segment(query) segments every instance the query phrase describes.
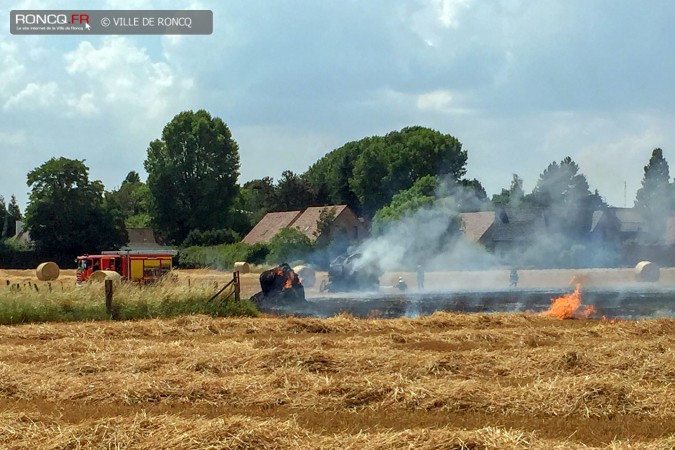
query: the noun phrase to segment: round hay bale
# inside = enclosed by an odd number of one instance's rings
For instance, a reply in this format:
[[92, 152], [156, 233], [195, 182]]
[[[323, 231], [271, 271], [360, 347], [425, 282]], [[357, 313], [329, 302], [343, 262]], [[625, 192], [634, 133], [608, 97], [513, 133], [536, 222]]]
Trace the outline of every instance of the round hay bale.
[[234, 265], [234, 269], [235, 271], [239, 271], [241, 273], [250, 273], [250, 265], [246, 262], [235, 262]]
[[635, 276], [638, 281], [647, 282], [657, 282], [660, 277], [660, 269], [658, 265], [649, 261], [640, 261], [635, 267]]
[[39, 281], [53, 281], [59, 278], [60, 272], [60, 268], [56, 263], [52, 262], [46, 262], [39, 264], [36, 270], [36, 274]]
[[121, 275], [114, 271], [103, 270], [99, 270], [92, 273], [89, 278], [89, 282], [94, 283], [103, 283], [104, 281], [109, 279], [112, 280], [114, 285], [118, 285], [121, 284]]
[[293, 271], [300, 277], [302, 285], [308, 288], [312, 288], [316, 282], [316, 273], [315, 269], [310, 266], [304, 265], [300, 265], [293, 268]]

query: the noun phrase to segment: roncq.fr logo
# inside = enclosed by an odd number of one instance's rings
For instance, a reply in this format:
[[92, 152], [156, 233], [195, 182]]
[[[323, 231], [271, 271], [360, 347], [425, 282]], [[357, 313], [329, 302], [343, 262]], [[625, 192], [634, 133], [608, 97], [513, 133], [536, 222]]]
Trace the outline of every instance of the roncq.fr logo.
[[80, 25], [84, 24], [86, 28], [89, 28], [89, 14], [70, 14], [70, 18], [65, 14], [41, 13], [23, 13], [15, 15], [15, 25], [71, 25], [76, 24]]

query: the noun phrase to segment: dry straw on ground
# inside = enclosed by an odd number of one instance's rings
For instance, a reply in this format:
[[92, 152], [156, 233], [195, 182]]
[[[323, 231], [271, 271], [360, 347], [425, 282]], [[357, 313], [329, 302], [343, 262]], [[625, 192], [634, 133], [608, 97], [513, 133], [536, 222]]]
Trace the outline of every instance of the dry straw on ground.
[[560, 320], [524, 314], [470, 315], [439, 313], [429, 317], [391, 320], [359, 319], [344, 315], [324, 320], [305, 318], [218, 319], [202, 316], [115, 323], [48, 324], [0, 327], [0, 400], [4, 411], [0, 424], [0, 447], [15, 448], [375, 448], [571, 449], [576, 448], [673, 448], [675, 444], [675, 320], [623, 321]]

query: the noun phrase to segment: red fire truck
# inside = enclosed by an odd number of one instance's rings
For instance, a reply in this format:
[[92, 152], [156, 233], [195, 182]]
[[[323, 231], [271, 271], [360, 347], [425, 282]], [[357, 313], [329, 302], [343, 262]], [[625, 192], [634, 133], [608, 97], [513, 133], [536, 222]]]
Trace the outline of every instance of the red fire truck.
[[76, 283], [79, 285], [88, 280], [92, 273], [99, 270], [116, 272], [120, 274], [122, 279], [145, 283], [156, 281], [171, 270], [173, 257], [178, 253], [174, 250], [123, 250], [121, 251], [105, 251], [97, 255], [82, 255], [77, 257]]

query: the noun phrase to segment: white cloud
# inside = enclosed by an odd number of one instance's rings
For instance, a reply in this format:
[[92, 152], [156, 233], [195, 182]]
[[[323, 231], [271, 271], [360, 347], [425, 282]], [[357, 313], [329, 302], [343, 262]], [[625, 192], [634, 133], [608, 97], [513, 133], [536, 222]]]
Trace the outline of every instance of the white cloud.
[[30, 82], [23, 90], [9, 98], [4, 105], [4, 110], [15, 109], [42, 109], [51, 107], [56, 105], [60, 94], [58, 86], [55, 82], [39, 83], [34, 83]]
[[78, 97], [73, 96], [67, 99], [67, 104], [69, 108], [69, 112], [73, 110], [80, 115], [86, 116], [90, 116], [98, 114], [100, 110], [96, 105], [94, 101], [94, 94], [91, 92], [87, 92]]
[[410, 11], [406, 13], [401, 14], [404, 22], [408, 24], [413, 32], [420, 36], [424, 44], [429, 47], [435, 47], [441, 42], [447, 39], [448, 33], [460, 29], [462, 14], [470, 8], [472, 0], [421, 0], [416, 3], [410, 5]]
[[25, 76], [26, 70], [25, 65], [20, 61], [18, 53], [18, 45], [14, 42], [0, 41], [0, 85], [2, 88], [0, 91], [0, 96], [6, 96], [10, 95], [11, 89]]
[[131, 40], [123, 37], [108, 37], [98, 47], [87, 41], [83, 42], [74, 50], [65, 54], [63, 58], [66, 70], [73, 80], [78, 80], [77, 85], [86, 87], [86, 92], [93, 92], [94, 96], [89, 98], [85, 111], [89, 112], [102, 107], [93, 103], [93, 97], [107, 103], [105, 107], [120, 110], [130, 109], [127, 114], [137, 115], [139, 110], [146, 117], [152, 118], [161, 117], [171, 110], [177, 108], [179, 103], [192, 91], [192, 83], [190, 79], [177, 79], [174, 75], [172, 68], [165, 62], [153, 60], [144, 48], [137, 47]]
[[462, 10], [468, 8], [470, 5], [470, 0], [433, 0], [433, 6], [436, 11], [438, 21], [446, 28], [456, 28], [459, 23], [459, 16]]
[[431, 110], [446, 111], [450, 109], [453, 104], [453, 98], [451, 93], [445, 89], [417, 95], [417, 108], [424, 110]]

